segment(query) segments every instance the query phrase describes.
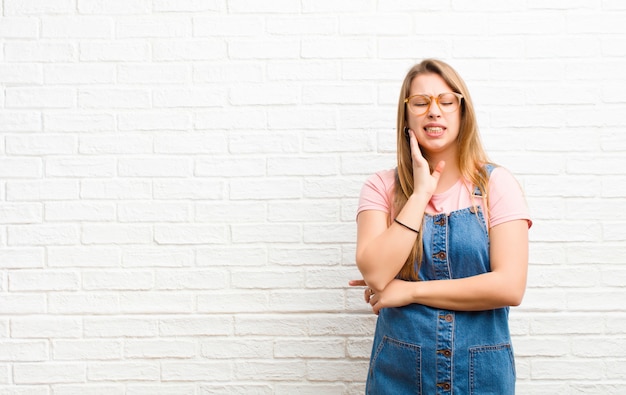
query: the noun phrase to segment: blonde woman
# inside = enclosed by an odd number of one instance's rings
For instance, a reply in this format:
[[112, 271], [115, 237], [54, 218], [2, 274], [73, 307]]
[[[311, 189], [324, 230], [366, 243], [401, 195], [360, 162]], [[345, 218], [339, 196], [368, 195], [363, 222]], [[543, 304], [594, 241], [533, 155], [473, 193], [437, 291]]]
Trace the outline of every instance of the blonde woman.
[[361, 192], [357, 216], [357, 242], [356, 263], [364, 279], [349, 282], [354, 286], [365, 285], [365, 300], [378, 317], [367, 382], [367, 394], [513, 394], [515, 390], [515, 368], [508, 324], [509, 306], [519, 305], [525, 292], [528, 261], [528, 233], [531, 221], [521, 188], [510, 172], [489, 162], [480, 142], [474, 109], [466, 85], [454, 69], [442, 61], [427, 59], [410, 69], [402, 85], [398, 109], [397, 132], [397, 168], [378, 172], [367, 179]]

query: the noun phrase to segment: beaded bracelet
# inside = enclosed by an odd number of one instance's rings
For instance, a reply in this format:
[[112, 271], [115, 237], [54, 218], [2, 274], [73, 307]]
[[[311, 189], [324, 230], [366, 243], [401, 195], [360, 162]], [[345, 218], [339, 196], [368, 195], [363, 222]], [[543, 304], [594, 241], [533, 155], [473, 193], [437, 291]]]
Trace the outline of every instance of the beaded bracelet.
[[400, 225], [406, 228], [407, 229], [412, 231], [418, 234], [419, 234], [419, 230], [417, 230], [408, 226], [405, 224], [396, 219], [394, 219], [394, 223], [395, 222]]

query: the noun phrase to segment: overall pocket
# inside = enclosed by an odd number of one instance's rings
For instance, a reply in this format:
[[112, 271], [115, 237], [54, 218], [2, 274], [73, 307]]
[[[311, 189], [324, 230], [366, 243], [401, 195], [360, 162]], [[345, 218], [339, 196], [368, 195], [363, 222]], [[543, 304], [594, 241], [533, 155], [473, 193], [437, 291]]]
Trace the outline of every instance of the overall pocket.
[[393, 339], [385, 336], [377, 347], [370, 363], [366, 389], [367, 394], [383, 395], [384, 394], [412, 394], [421, 395], [421, 350], [420, 346]]
[[502, 344], [498, 345], [484, 346], [470, 348], [470, 395], [511, 395], [515, 393], [515, 369], [513, 352], [510, 344]]

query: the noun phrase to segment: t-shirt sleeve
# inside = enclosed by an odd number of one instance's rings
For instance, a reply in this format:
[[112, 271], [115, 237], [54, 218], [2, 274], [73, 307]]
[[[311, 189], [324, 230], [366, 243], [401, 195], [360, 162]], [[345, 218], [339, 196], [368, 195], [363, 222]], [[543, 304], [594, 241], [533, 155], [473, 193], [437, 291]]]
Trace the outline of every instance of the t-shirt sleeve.
[[378, 172], [368, 177], [361, 189], [357, 211], [356, 215], [363, 211], [370, 210], [376, 210], [390, 213], [392, 204], [391, 205], [393, 186], [395, 179], [394, 170], [387, 170]]
[[527, 221], [529, 229], [532, 225], [532, 222], [527, 203], [520, 185], [511, 173], [506, 168], [498, 167], [492, 171], [489, 181], [489, 207], [490, 227], [509, 221], [522, 219]]

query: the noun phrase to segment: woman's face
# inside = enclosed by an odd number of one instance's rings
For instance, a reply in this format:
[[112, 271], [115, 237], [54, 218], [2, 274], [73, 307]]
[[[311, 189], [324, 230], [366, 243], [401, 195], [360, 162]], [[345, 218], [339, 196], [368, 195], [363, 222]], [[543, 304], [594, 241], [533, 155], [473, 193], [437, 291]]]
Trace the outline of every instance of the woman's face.
[[[416, 95], [425, 95], [429, 97], [431, 102], [429, 106], [422, 104], [421, 107], [414, 106], [413, 112], [408, 110], [412, 103], [407, 103], [406, 115], [409, 127], [415, 132], [419, 144], [424, 154], [431, 156], [445, 153], [456, 154], [457, 145], [456, 141], [459, 133], [461, 114], [460, 99], [456, 110], [449, 112], [450, 108], [454, 108], [454, 104], [442, 99], [438, 106], [437, 99], [443, 93], [449, 93], [454, 92], [443, 79], [437, 73], [419, 74], [410, 84], [410, 97]], [[426, 111], [420, 115], [415, 115], [415, 112]], [[447, 111], [442, 111], [442, 107]]]

